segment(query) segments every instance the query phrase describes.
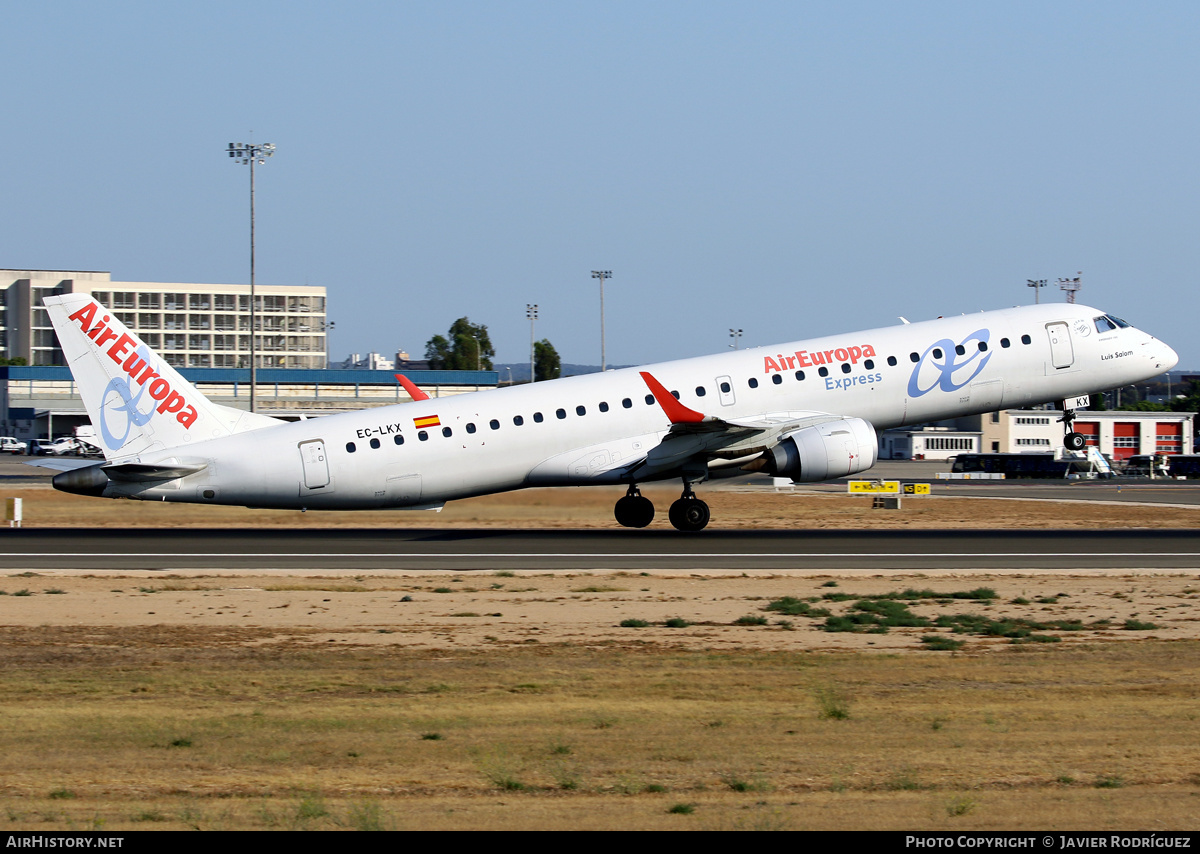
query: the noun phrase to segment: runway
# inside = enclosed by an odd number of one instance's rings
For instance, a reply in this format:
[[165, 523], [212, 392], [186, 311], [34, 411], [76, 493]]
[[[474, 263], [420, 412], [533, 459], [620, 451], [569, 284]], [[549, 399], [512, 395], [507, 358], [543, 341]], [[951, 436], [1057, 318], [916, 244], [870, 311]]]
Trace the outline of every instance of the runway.
[[657, 530], [576, 530], [404, 529], [250, 530], [170, 529], [137, 531], [74, 529], [3, 530], [6, 547], [0, 557], [0, 572], [55, 570], [111, 571], [133, 569], [164, 571], [208, 569], [361, 571], [374, 570], [534, 571], [539, 570], [807, 570], [834, 569], [942, 571], [1048, 569], [1056, 570], [1135, 569], [1200, 570], [1200, 531], [1097, 531], [1065, 530], [1005, 531], [706, 531], [693, 535]]

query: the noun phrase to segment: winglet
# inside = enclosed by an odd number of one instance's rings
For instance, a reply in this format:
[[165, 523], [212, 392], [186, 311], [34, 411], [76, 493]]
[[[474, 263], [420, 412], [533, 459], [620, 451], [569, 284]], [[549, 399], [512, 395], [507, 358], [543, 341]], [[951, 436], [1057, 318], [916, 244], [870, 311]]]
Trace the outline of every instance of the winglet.
[[706, 420], [706, 416], [683, 405], [655, 378], [648, 372], [643, 371], [639, 373], [672, 424], [687, 423], [698, 423]]
[[429, 400], [429, 396], [415, 385], [415, 384], [404, 375], [396, 372], [395, 376], [403, 389], [409, 394], [413, 401]]

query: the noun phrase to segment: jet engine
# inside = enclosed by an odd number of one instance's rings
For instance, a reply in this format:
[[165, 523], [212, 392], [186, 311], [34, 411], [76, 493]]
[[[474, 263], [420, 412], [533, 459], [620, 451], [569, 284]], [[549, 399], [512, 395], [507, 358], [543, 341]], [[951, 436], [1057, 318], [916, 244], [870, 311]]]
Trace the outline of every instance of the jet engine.
[[803, 428], [787, 434], [747, 468], [762, 471], [773, 476], [789, 477], [795, 482], [817, 482], [865, 471], [877, 461], [878, 442], [876, 433], [871, 423], [859, 418], [845, 418]]

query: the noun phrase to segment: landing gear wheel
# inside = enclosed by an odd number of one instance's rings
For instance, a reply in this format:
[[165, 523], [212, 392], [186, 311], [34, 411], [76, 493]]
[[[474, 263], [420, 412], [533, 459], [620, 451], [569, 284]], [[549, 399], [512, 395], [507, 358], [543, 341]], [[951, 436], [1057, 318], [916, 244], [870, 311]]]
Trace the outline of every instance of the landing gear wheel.
[[708, 505], [701, 500], [694, 497], [683, 497], [672, 503], [669, 512], [670, 523], [677, 529], [686, 532], [694, 532], [699, 531], [706, 527], [710, 519], [710, 513]]
[[627, 495], [618, 500], [614, 509], [616, 521], [624, 527], [643, 528], [650, 524], [654, 517], [655, 512], [653, 504], [650, 500], [642, 496], [636, 488], [631, 488]]
[[1068, 432], [1064, 438], [1064, 444], [1067, 449], [1073, 451], [1083, 450], [1086, 443], [1086, 439], [1084, 435], [1077, 432]]

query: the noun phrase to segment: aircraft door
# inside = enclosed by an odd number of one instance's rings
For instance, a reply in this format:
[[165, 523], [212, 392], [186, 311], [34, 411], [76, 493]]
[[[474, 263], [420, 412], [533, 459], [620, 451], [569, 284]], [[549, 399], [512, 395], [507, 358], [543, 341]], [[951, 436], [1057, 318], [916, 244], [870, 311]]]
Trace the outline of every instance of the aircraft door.
[[1068, 368], [1073, 364], [1073, 348], [1067, 322], [1054, 322], [1046, 325], [1051, 349], [1052, 363], [1055, 369]]
[[715, 381], [718, 388], [720, 403], [725, 406], [733, 405], [736, 401], [732, 381], [729, 376], [718, 376]]
[[304, 485], [309, 489], [319, 489], [328, 485], [330, 481], [326, 450], [322, 440], [310, 440], [299, 444], [303, 467]]

